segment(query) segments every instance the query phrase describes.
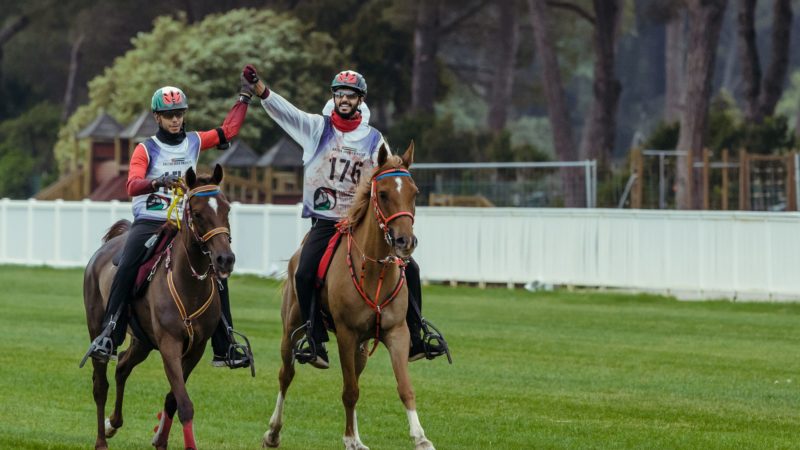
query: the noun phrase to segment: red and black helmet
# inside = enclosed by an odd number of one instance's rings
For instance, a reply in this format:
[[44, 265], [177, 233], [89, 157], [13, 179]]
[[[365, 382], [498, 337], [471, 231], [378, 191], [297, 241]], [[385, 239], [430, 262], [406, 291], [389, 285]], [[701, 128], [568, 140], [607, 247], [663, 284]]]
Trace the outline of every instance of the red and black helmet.
[[364, 77], [360, 73], [350, 70], [346, 70], [338, 73], [333, 79], [331, 86], [331, 91], [334, 91], [340, 88], [349, 88], [354, 90], [362, 96], [367, 96], [367, 84]]

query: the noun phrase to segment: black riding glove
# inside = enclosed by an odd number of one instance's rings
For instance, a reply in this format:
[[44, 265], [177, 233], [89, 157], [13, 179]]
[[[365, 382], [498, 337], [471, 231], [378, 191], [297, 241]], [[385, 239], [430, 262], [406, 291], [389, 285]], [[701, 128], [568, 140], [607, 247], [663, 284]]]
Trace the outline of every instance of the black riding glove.
[[175, 187], [183, 187], [183, 182], [180, 176], [168, 174], [165, 174], [153, 180], [151, 183], [155, 191], [162, 187], [163, 187], [169, 190]]

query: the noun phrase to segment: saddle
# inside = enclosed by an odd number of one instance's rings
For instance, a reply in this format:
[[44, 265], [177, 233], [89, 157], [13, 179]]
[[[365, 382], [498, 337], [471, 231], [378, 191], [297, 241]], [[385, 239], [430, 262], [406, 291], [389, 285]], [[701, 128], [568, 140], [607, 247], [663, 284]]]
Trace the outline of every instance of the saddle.
[[[172, 242], [177, 234], [177, 230], [173, 227], [164, 226], [145, 243], [147, 249], [141, 261], [132, 293], [134, 298], [143, 294], [149, 282], [150, 274], [153, 269], [159, 262], [168, 245]], [[113, 266], [118, 266], [122, 256], [123, 250], [122, 248], [112, 259]]]
[[338, 229], [337, 231], [331, 238], [321, 259], [319, 264], [315, 281], [315, 289], [321, 289], [324, 285], [328, 270], [329, 270], [333, 256], [340, 242], [343, 235]]

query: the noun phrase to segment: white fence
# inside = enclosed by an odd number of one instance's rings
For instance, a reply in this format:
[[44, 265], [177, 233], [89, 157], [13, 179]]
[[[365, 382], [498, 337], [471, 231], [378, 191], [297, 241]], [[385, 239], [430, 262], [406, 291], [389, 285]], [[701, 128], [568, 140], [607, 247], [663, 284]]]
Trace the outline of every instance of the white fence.
[[[775, 213], [578, 209], [465, 208], [418, 208], [415, 229], [421, 243], [414, 256], [420, 264], [423, 278], [432, 281], [452, 281], [498, 283], [540, 283], [663, 291], [707, 297], [728, 297], [770, 299], [800, 299], [800, 226], [800, 213]], [[100, 244], [100, 239], [110, 225], [119, 218], [130, 218], [130, 203], [18, 201], [4, 199], [0, 201], [0, 263], [70, 267], [83, 266]], [[285, 272], [286, 263], [310, 224], [299, 217], [300, 207], [291, 206], [234, 204], [231, 216], [233, 246], [237, 259], [235, 272], [279, 276]]]

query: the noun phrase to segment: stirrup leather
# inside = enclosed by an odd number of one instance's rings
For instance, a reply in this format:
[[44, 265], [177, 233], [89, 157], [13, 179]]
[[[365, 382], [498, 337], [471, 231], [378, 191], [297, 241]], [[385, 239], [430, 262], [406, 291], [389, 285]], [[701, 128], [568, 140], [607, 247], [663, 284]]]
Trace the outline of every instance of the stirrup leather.
[[[245, 367], [248, 363], [251, 370], [251, 376], [255, 378], [255, 372], [254, 359], [249, 339], [243, 334], [234, 330], [231, 326], [227, 328], [230, 345], [226, 356], [228, 367], [232, 369], [241, 367]], [[238, 355], [239, 356], [243, 354], [246, 362], [236, 363]], [[235, 336], [239, 336], [246, 343], [242, 344], [237, 342]]]
[[424, 318], [421, 319], [422, 341], [426, 359], [433, 359], [438, 356], [446, 355], [449, 363], [452, 364], [452, 360], [448, 345], [445, 339], [439, 330], [431, 323]]
[[310, 320], [305, 323], [293, 331], [290, 337], [290, 341], [294, 341], [295, 336], [298, 332], [302, 332], [305, 335], [300, 339], [296, 341], [292, 349], [293, 358], [301, 364], [305, 364], [315, 360], [317, 355], [317, 348], [314, 340], [309, 338], [311, 331], [312, 332]]

